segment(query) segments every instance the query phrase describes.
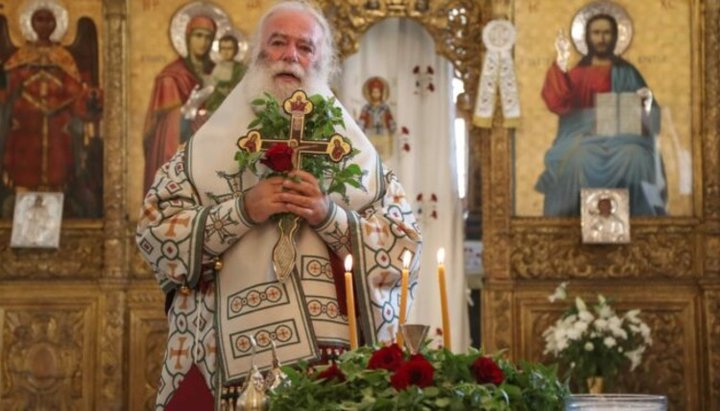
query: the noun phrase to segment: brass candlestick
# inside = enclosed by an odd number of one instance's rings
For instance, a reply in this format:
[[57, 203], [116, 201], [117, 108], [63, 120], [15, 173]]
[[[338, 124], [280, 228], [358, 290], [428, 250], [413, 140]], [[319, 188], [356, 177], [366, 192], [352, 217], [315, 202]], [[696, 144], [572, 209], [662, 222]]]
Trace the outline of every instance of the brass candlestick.
[[263, 411], [268, 409], [268, 400], [266, 390], [265, 381], [262, 374], [256, 366], [254, 361], [257, 349], [257, 344], [254, 338], [250, 336], [251, 343], [253, 348], [251, 367], [248, 374], [243, 391], [238, 399], [237, 410], [242, 411]]

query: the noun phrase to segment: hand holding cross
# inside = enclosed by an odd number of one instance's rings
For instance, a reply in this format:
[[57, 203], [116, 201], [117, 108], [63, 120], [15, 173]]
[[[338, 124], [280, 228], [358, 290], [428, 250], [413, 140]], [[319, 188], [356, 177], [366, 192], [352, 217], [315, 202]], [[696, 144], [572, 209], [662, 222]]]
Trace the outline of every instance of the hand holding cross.
[[[313, 112], [314, 106], [303, 90], [297, 90], [291, 97], [284, 101], [283, 110], [291, 116], [289, 139], [264, 139], [258, 130], [252, 130], [238, 139], [237, 145], [241, 149], [250, 153], [265, 152], [276, 144], [287, 144], [292, 150], [292, 167], [296, 172], [291, 175], [298, 181], [292, 181], [277, 177], [261, 180], [253, 189], [246, 193], [245, 204], [249, 217], [258, 223], [265, 222], [271, 215], [286, 212], [291, 212], [305, 218], [312, 224], [317, 223], [324, 217], [317, 202], [317, 179], [308, 173], [301, 172], [301, 156], [305, 154], [325, 155], [335, 162], [339, 162], [350, 153], [352, 148], [341, 135], [335, 134], [327, 141], [304, 140], [305, 116]], [[294, 193], [283, 193], [284, 189], [294, 190]], [[323, 202], [327, 201], [323, 195]]]
[[288, 278], [295, 264], [296, 252], [294, 242], [294, 236], [300, 226], [299, 217], [303, 218], [311, 224], [319, 224], [325, 217], [329, 208], [329, 199], [320, 189], [318, 179], [311, 174], [301, 170], [301, 156], [305, 154], [326, 155], [331, 161], [338, 162], [351, 153], [352, 147], [340, 134], [333, 134], [328, 141], [304, 140], [305, 116], [313, 111], [313, 105], [303, 90], [297, 90], [290, 98], [284, 101], [283, 108], [291, 117], [288, 140], [276, 139], [264, 139], [258, 130], [252, 130], [246, 135], [239, 138], [237, 144], [239, 148], [250, 153], [265, 152], [276, 144], [285, 144], [292, 149], [292, 171], [289, 175], [291, 179], [276, 177], [262, 180], [246, 193], [245, 205], [250, 218], [259, 223], [266, 221], [273, 214], [287, 212], [294, 213], [293, 217], [284, 216], [278, 223], [280, 237], [273, 250], [273, 264], [278, 279], [283, 282]]

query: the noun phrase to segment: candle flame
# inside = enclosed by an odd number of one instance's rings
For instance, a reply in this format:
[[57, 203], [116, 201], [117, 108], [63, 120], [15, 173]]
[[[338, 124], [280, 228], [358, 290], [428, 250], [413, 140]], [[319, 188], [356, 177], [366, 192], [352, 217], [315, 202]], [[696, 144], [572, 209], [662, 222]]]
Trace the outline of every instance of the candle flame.
[[443, 247], [442, 247], [438, 249], [437, 254], [437, 258], [438, 264], [443, 264], [444, 262], [445, 255], [445, 251]]
[[403, 262], [403, 267], [404, 269], [408, 269], [411, 261], [412, 256], [409, 250], [406, 250], [404, 253], [402, 258]]
[[353, 263], [353, 259], [351, 254], [348, 254], [345, 259], [344, 265], [345, 267], [346, 272], [351, 272]]

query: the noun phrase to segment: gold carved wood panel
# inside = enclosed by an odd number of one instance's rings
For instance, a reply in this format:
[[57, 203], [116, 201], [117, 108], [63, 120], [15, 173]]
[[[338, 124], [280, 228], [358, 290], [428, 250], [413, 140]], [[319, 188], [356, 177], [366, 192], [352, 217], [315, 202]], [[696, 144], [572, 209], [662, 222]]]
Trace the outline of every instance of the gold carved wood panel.
[[[616, 286], [586, 285], [569, 288], [569, 296], [579, 295], [588, 303], [596, 301], [597, 293], [613, 297], [613, 307], [622, 312], [635, 308], [641, 309], [644, 319], [653, 331], [653, 344], [645, 354], [642, 363], [635, 372], [621, 375], [613, 390], [620, 392], [647, 393], [663, 393], [668, 396], [670, 408], [676, 410], [699, 409], [700, 398], [695, 393], [700, 378], [696, 371], [700, 365], [698, 347], [699, 328], [693, 327], [699, 309], [697, 291], [694, 287], [681, 287], [661, 286], [650, 289], [638, 283], [630, 283], [620, 289]], [[519, 319], [514, 326], [521, 349], [517, 356], [537, 361], [552, 362], [552, 358], [543, 353], [545, 344], [542, 333], [560, 317], [567, 307], [566, 303], [549, 303], [547, 289], [530, 289], [525, 286], [523, 291], [516, 293], [515, 304]], [[637, 293], [637, 289], [646, 291]]]
[[698, 260], [699, 249], [694, 242], [688, 240], [694, 237], [693, 224], [682, 225], [665, 221], [661, 224], [646, 222], [636, 222], [632, 229], [632, 242], [627, 245], [613, 245], [581, 244], [581, 235], [578, 222], [575, 220], [570, 222], [564, 221], [552, 226], [544, 222], [518, 222], [513, 224], [510, 269], [520, 279], [559, 279], [577, 278], [588, 279], [611, 278], [642, 278], [647, 277], [671, 279], [690, 279], [697, 275], [694, 262]]
[[101, 376], [98, 371], [100, 362], [97, 349], [102, 300], [93, 290], [86, 287], [72, 287], [61, 285], [50, 287], [29, 284], [3, 285], [0, 289], [0, 315], [1, 337], [0, 369], [2, 384], [0, 388], [0, 408], [9, 410], [40, 409], [93, 409], [96, 401], [93, 395], [101, 385], [97, 383]]
[[84, 227], [71, 226], [61, 232], [60, 247], [56, 250], [16, 249], [10, 248], [10, 226], [0, 227], [0, 278], [7, 280], [38, 279], [69, 280], [95, 280], [100, 278], [104, 266], [103, 257], [103, 249], [105, 234], [99, 224], [83, 224]]
[[76, 410], [121, 409], [125, 368], [123, 356], [127, 323], [125, 319], [125, 291], [120, 287], [104, 284], [93, 284], [74, 281], [3, 281], [0, 290], [0, 409], [61, 409]]
[[163, 310], [164, 304], [164, 296], [152, 282], [143, 286], [139, 286], [130, 291], [128, 299], [129, 323], [129, 339], [130, 343], [129, 352], [128, 370], [129, 382], [128, 399], [129, 409], [136, 410], [153, 410], [163, 360], [168, 328], [165, 314]]
[[704, 303], [703, 309], [706, 314], [706, 333], [704, 342], [707, 346], [707, 356], [702, 358], [707, 358], [707, 364], [704, 370], [709, 389], [705, 393], [704, 401], [716, 407], [720, 407], [720, 371], [720, 336], [720, 286], [715, 286], [706, 291], [703, 297]]

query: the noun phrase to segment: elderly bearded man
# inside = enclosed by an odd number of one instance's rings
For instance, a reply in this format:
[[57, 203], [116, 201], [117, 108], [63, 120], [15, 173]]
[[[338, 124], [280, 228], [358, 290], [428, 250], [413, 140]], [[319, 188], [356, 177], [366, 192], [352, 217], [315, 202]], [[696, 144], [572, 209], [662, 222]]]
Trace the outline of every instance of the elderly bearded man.
[[[366, 343], [390, 340], [397, 329], [401, 256], [407, 250], [417, 256], [420, 246], [420, 236], [410, 207], [394, 175], [382, 167], [377, 154], [345, 109], [343, 115], [347, 129], [338, 129], [360, 153], [351, 159], [366, 171], [363, 181], [366, 191], [349, 189], [349, 206], [335, 194], [323, 195], [314, 176], [304, 171], [293, 172], [294, 180], [275, 177], [260, 180], [250, 172], [241, 174], [233, 157], [238, 137], [247, 134], [249, 124], [255, 117], [250, 102], [266, 91], [282, 102], [298, 89], [330, 96], [328, 80], [335, 64], [332, 37], [327, 21], [314, 9], [304, 3], [291, 1], [277, 4], [261, 18], [248, 73], [209, 120], [173, 158], [161, 168], [145, 198], [142, 216], [137, 232], [137, 244], [152, 267], [163, 290], [168, 294], [169, 335], [156, 408], [187, 407], [187, 399], [207, 401], [203, 408], [210, 408], [211, 394], [217, 399], [224, 385], [240, 383], [251, 366], [250, 336], [259, 341], [254, 363], [264, 370], [271, 365], [270, 340], [277, 340], [279, 357], [286, 363], [321, 360], [326, 350], [348, 348], [349, 337], [346, 317], [337, 315], [337, 308], [344, 309], [344, 297], [336, 263], [349, 254], [353, 254], [359, 325]], [[272, 267], [272, 249], [279, 235], [272, 214], [292, 213], [306, 220], [298, 233], [296, 266], [288, 281], [278, 281]], [[411, 288], [417, 278], [411, 274]]]

